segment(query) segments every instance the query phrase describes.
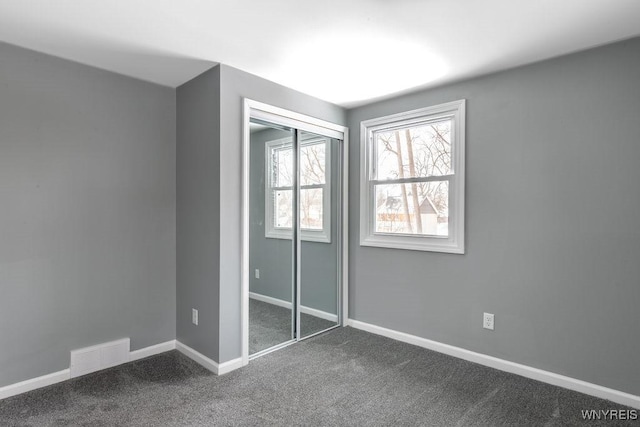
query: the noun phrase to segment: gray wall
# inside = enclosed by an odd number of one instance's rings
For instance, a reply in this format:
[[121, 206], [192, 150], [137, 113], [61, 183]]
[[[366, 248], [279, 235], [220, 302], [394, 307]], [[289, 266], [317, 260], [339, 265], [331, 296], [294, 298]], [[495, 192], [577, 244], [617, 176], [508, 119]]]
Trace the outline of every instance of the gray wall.
[[69, 368], [69, 350], [130, 336], [133, 350], [175, 339], [175, 94], [173, 90], [5, 44], [0, 42], [0, 259], [0, 386]]
[[[220, 216], [220, 90], [220, 68], [217, 66], [177, 88], [177, 186], [177, 304], [176, 319], [177, 339], [212, 359], [218, 361], [219, 323]], [[192, 324], [192, 308], [198, 309], [199, 326]]]
[[240, 306], [241, 278], [241, 165], [242, 143], [242, 101], [245, 97], [340, 124], [346, 124], [344, 109], [225, 65], [221, 65], [220, 125], [220, 168], [221, 210], [220, 245], [221, 249], [220, 258], [220, 362], [224, 362], [241, 356], [240, 330], [241, 326]]
[[[290, 132], [276, 129], [267, 129], [251, 134], [250, 189], [250, 291], [259, 294], [291, 302], [292, 292], [292, 241], [265, 237], [265, 142], [292, 136]], [[330, 243], [301, 241], [301, 305], [333, 314], [337, 314], [337, 292], [338, 242], [337, 238], [338, 212], [338, 164], [339, 146], [334, 139], [331, 143], [331, 219]], [[255, 269], [260, 269], [260, 278], [256, 279], [254, 273]]]
[[[351, 134], [350, 231], [350, 317], [367, 322], [640, 395], [640, 372], [638, 368], [640, 311], [640, 226], [640, 166], [640, 39], [636, 39], [537, 64], [361, 107], [347, 112]], [[359, 247], [359, 125], [362, 120], [463, 98], [467, 99], [466, 255], [458, 255]], [[481, 329], [483, 311], [496, 314], [495, 332]]]

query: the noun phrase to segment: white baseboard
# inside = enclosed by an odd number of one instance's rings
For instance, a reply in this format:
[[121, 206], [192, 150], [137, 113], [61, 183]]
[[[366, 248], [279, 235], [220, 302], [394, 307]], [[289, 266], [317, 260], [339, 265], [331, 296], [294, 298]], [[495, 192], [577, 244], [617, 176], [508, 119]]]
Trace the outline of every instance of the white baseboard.
[[359, 321], [348, 318], [347, 324], [351, 327], [414, 345], [462, 359], [507, 372], [593, 396], [638, 409], [640, 409], [640, 396], [635, 395], [591, 383], [573, 378], [509, 361], [431, 340]]
[[[54, 384], [68, 380], [72, 377], [70, 368], [56, 372], [16, 383], [0, 387], [0, 400]], [[129, 353], [129, 361], [133, 361], [172, 350], [176, 348], [176, 340], [169, 341], [133, 351]]]
[[130, 354], [129, 361], [133, 361], [159, 354], [176, 349], [176, 340], [171, 340], [166, 342], [154, 345], [133, 351]]
[[243, 366], [243, 362], [241, 357], [228, 361], [220, 364], [219, 363], [217, 375], [223, 375], [230, 372], [242, 367]]
[[306, 314], [319, 318], [333, 322], [338, 323], [338, 316], [327, 312], [315, 309], [305, 306], [300, 306], [300, 312]]
[[242, 358], [234, 359], [220, 364], [211, 359], [190, 347], [176, 340], [176, 349], [187, 357], [214, 373], [218, 375], [223, 375], [236, 369], [242, 367]]
[[55, 384], [70, 379], [70, 369], [65, 369], [60, 371], [12, 384], [6, 386], [0, 387], [0, 400], [20, 394], [40, 388]]
[[[249, 298], [268, 303], [274, 305], [289, 309], [291, 309], [292, 305], [290, 302], [256, 293], [252, 292], [249, 292]], [[307, 314], [333, 322], [338, 322], [338, 315], [334, 314], [323, 311], [306, 306], [300, 306], [300, 312]]]
[[249, 299], [253, 299], [274, 305], [285, 308], [290, 309], [292, 306], [290, 302], [256, 293], [252, 292], [249, 292]]

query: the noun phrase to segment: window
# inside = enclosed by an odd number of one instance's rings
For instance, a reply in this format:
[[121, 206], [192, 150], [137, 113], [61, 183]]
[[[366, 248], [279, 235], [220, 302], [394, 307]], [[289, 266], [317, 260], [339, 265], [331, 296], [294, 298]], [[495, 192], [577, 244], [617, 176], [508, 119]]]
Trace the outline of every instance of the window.
[[[330, 243], [330, 143], [328, 138], [303, 133], [300, 144], [300, 216], [301, 240]], [[265, 235], [269, 238], [291, 239], [292, 233], [293, 214], [292, 210], [293, 186], [293, 151], [291, 137], [266, 143], [266, 169]]]
[[361, 245], [416, 250], [457, 253], [464, 253], [464, 148], [465, 100], [435, 106], [361, 122]]

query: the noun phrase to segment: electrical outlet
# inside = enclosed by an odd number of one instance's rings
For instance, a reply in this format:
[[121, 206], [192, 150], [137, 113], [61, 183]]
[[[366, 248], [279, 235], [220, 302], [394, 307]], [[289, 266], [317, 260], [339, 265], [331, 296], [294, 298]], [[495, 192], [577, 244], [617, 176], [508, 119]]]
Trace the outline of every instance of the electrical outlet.
[[194, 325], [198, 325], [198, 310], [196, 309], [192, 309], [192, 322]]
[[260, 278], [260, 271], [259, 269], [255, 269], [255, 278], [258, 279]]
[[494, 314], [488, 313], [484, 313], [483, 318], [483, 328], [491, 330], [494, 330]]

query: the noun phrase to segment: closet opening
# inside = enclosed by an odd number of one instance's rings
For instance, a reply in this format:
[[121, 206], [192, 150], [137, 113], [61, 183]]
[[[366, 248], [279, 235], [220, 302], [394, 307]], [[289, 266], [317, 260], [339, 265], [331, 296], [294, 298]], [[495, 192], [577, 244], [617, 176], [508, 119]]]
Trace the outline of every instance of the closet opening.
[[346, 153], [349, 131], [345, 127], [254, 101], [245, 99], [243, 155], [243, 203], [242, 356], [244, 362], [345, 324], [347, 316], [347, 172]]

